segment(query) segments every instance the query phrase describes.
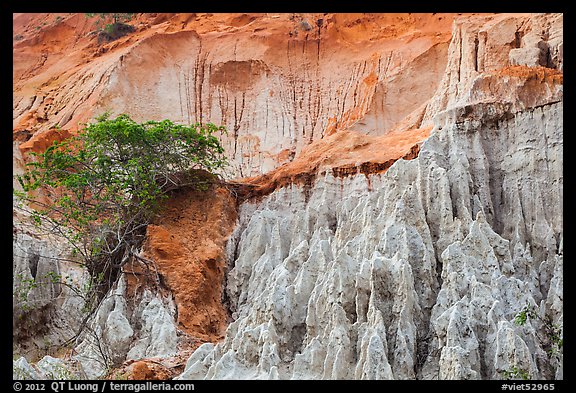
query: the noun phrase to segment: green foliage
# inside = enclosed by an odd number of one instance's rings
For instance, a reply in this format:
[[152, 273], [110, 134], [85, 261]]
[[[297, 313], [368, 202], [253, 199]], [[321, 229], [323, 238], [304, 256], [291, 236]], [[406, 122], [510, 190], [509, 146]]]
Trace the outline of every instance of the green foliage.
[[117, 23], [121, 23], [130, 21], [133, 17], [135, 13], [86, 13], [85, 15], [90, 18], [95, 17], [100, 17], [98, 23], [106, 22]]
[[525, 370], [517, 367], [512, 367], [511, 370], [504, 370], [502, 374], [503, 374], [504, 379], [509, 380], [516, 379], [529, 380], [530, 378], [529, 372]]
[[37, 278], [27, 277], [21, 273], [15, 275], [14, 280], [13, 297], [16, 302], [22, 311], [25, 312], [32, 310], [33, 306], [32, 302], [30, 300], [30, 295], [33, 290], [42, 286], [50, 284], [57, 285], [65, 285], [72, 289], [79, 296], [84, 297], [88, 294], [88, 290], [82, 293], [70, 276], [63, 276], [55, 271], [50, 271], [45, 274]]
[[[524, 326], [530, 319], [541, 326], [544, 332], [544, 335], [540, 335], [536, 330], [536, 335], [540, 343], [546, 352], [548, 357], [548, 368], [553, 369], [552, 363], [560, 361], [560, 356], [563, 346], [562, 325], [554, 324], [549, 316], [541, 317], [537, 311], [536, 307], [526, 304], [523, 309], [514, 316], [514, 323], [519, 326]], [[528, 379], [523, 377], [529, 375], [525, 372], [522, 372], [523, 370], [513, 367], [511, 371], [504, 371], [505, 376], [507, 375], [517, 377], [522, 377], [522, 379]]]
[[[143, 240], [146, 226], [159, 210], [161, 201], [172, 190], [187, 186], [206, 189], [218, 178], [213, 173], [226, 165], [223, 148], [215, 134], [226, 130], [211, 124], [178, 125], [168, 120], [137, 123], [124, 113], [113, 119], [106, 113], [84, 128], [77, 136], [54, 144], [40, 154], [35, 154], [35, 161], [27, 164], [27, 171], [17, 178], [24, 192], [15, 192], [16, 197], [35, 202], [37, 207], [30, 215], [36, 225], [47, 224], [71, 243], [77, 256], [81, 257], [91, 277], [87, 291], [103, 295], [117, 276], [120, 268], [134, 253]], [[47, 203], [28, 195], [41, 188], [51, 201]]]
[[103, 38], [108, 41], [114, 40], [129, 32], [134, 31], [133, 27], [126, 24], [128, 22], [134, 17], [134, 13], [86, 13], [87, 18], [98, 17], [96, 24], [99, 29], [100, 34], [99, 39]]

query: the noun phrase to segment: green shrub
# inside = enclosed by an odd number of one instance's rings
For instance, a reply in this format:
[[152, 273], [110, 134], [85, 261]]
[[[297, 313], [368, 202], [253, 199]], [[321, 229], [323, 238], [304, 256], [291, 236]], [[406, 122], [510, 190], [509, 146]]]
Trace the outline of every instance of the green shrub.
[[[45, 225], [55, 233], [67, 239], [90, 274], [89, 291], [93, 296], [90, 308], [106, 293], [118, 276], [121, 266], [134, 257], [144, 238], [146, 227], [160, 208], [161, 202], [172, 190], [187, 186], [205, 190], [219, 178], [214, 173], [226, 164], [223, 148], [215, 134], [226, 130], [211, 124], [179, 125], [168, 120], [137, 123], [127, 115], [121, 115], [112, 120], [108, 114], [103, 114], [95, 123], [89, 124], [76, 136], [61, 142], [56, 142], [43, 153], [35, 154], [35, 161], [28, 164], [25, 174], [16, 177], [25, 192], [14, 192], [24, 202], [34, 202], [35, 209], [31, 211], [31, 218], [36, 225]], [[33, 196], [32, 191], [41, 189], [50, 202]]]

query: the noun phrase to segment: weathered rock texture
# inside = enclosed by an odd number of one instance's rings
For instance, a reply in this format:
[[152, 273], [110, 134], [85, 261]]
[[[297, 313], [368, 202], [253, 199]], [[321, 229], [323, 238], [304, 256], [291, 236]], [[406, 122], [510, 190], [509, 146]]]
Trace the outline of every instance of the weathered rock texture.
[[15, 223], [13, 230], [13, 314], [13, 350], [31, 360], [36, 360], [47, 354], [54, 355], [62, 353], [62, 345], [75, 335], [84, 317], [81, 311], [84, 304], [84, 298], [74, 289], [83, 287], [87, 277], [86, 272], [73, 261], [70, 248], [56, 237], [48, 235], [47, 229], [24, 224], [31, 219], [20, 211], [14, 216]]
[[[190, 189], [175, 191], [166, 204], [163, 215], [148, 230], [147, 240], [139, 257], [123, 266], [121, 278], [91, 316], [84, 308], [83, 298], [60, 283], [66, 277], [80, 274], [69, 287], [81, 292], [87, 282], [82, 268], [74, 270], [60, 258], [73, 258], [69, 254], [65, 254], [61, 243], [50, 244], [45, 240], [32, 236], [19, 227], [15, 228], [14, 243], [14, 309], [13, 330], [16, 344], [15, 351], [26, 358], [21, 358], [14, 364], [14, 374], [27, 378], [45, 378], [44, 374], [34, 371], [38, 364], [29, 365], [26, 359], [35, 360], [58, 349], [67, 361], [62, 364], [68, 375], [87, 379], [121, 376], [134, 378], [145, 376], [173, 376], [182, 369], [188, 355], [203, 342], [215, 342], [222, 337], [228, 323], [229, 315], [222, 297], [226, 263], [225, 244], [236, 221], [236, 203], [226, 188], [216, 188], [206, 191], [197, 191]], [[70, 353], [64, 353], [59, 345], [69, 340], [65, 348], [74, 348]], [[80, 337], [75, 337], [81, 322], [86, 324]], [[21, 227], [30, 217], [19, 217]], [[178, 231], [183, 224], [187, 231]]]
[[[557, 63], [509, 66], [507, 52], [488, 56], [487, 43], [502, 51], [492, 40], [509, 38], [500, 30], [509, 30], [510, 37], [530, 35], [519, 26], [540, 26], [545, 19], [550, 37], [558, 33], [560, 17], [545, 16], [533, 18], [507, 17], [456, 20], [446, 74], [424, 115], [434, 112], [434, 128], [414, 161], [399, 160], [384, 174], [338, 179], [327, 173], [310, 187], [283, 187], [259, 202], [243, 204], [232, 248], [227, 288], [235, 321], [230, 325], [223, 343], [202, 345], [190, 358], [181, 378], [442, 379], [499, 379], [514, 368], [526, 371], [531, 378], [562, 378], [562, 364], [548, 357], [542, 324], [536, 319], [520, 328], [512, 321], [525, 304], [536, 306], [540, 316], [561, 325], [563, 320], [562, 293], [563, 194], [562, 159], [562, 76]], [[558, 40], [546, 53], [559, 53]], [[484, 39], [482, 50], [472, 32]], [[465, 61], [466, 55], [476, 53], [476, 59]]]
[[[175, 195], [164, 216], [148, 228], [148, 239], [138, 259], [124, 268], [122, 277], [104, 300], [64, 363], [28, 356], [14, 362], [14, 376], [41, 379], [65, 363], [70, 373], [85, 378], [101, 377], [117, 364], [132, 378], [167, 378], [178, 372], [180, 379], [499, 379], [516, 369], [534, 378], [563, 379], [562, 353], [551, 358], [543, 320], [563, 324], [563, 43], [561, 14], [450, 15], [270, 14], [149, 14], [136, 17], [137, 32], [107, 44], [97, 45], [91, 22], [81, 15], [15, 14], [14, 123], [15, 174], [32, 151], [41, 151], [53, 142], [76, 132], [77, 124], [107, 110], [128, 113], [137, 120], [168, 118], [178, 122], [225, 123], [230, 133], [221, 136], [231, 161], [229, 192], [222, 189], [208, 199], [189, 192]], [[26, 281], [41, 272], [64, 269], [49, 256], [61, 254], [36, 234], [19, 232], [14, 235], [14, 271]], [[36, 337], [55, 337], [52, 318], [64, 309], [50, 299], [69, 301], [57, 285], [33, 289], [34, 316]], [[535, 306], [541, 319], [530, 318], [524, 326], [514, 324], [514, 316], [526, 305]], [[23, 346], [39, 341], [16, 318], [13, 327]]]
[[23, 138], [30, 138], [21, 145], [22, 150], [37, 150], [69, 131], [73, 133], [78, 125], [109, 109], [113, 114], [128, 113], [137, 121], [170, 119], [177, 122], [209, 122], [226, 125], [229, 133], [222, 138], [231, 161], [230, 176], [251, 176], [264, 173], [292, 159], [307, 144], [339, 129], [347, 129], [363, 119], [355, 128], [374, 135], [382, 135], [407, 115], [416, 111], [415, 123], [420, 121], [423, 106], [433, 95], [444, 70], [453, 14], [178, 14], [140, 15], [133, 23], [139, 30], [135, 33], [99, 47], [89, 33], [95, 22], [80, 15], [16, 15], [14, 17], [15, 33], [20, 35], [14, 46], [14, 130]]
[[37, 380], [41, 379], [46, 380], [67, 380], [74, 379], [78, 374], [78, 369], [71, 368], [70, 364], [58, 358], [56, 358], [48, 355], [44, 357], [34, 365], [29, 364], [23, 356], [16, 360], [13, 361], [13, 379], [18, 380]]
[[126, 281], [123, 275], [115, 287], [100, 305], [79, 343], [75, 348], [74, 360], [79, 363], [86, 378], [91, 379], [102, 377], [109, 372], [109, 367], [120, 364], [127, 359], [138, 359], [154, 357], [167, 357], [176, 353], [178, 344], [174, 302], [170, 297], [145, 289], [142, 294], [133, 297], [126, 291]]
[[[227, 189], [219, 188], [207, 191], [182, 190], [173, 194], [162, 213], [162, 217], [153, 225], [148, 226], [146, 243], [144, 247], [146, 256], [156, 264], [160, 276], [173, 295], [178, 311], [177, 320], [179, 328], [190, 335], [205, 341], [216, 341], [221, 338], [228, 324], [228, 313], [222, 299], [224, 278], [226, 264], [225, 245], [236, 221], [236, 202]], [[136, 277], [128, 278], [134, 282]]]

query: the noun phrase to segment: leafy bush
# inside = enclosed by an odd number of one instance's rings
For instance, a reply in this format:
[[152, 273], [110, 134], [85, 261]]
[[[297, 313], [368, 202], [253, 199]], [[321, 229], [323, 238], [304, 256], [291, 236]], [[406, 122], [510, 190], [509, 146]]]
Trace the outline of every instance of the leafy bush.
[[519, 379], [526, 380], [530, 380], [530, 376], [528, 372], [526, 370], [516, 367], [512, 367], [512, 369], [510, 370], [504, 370], [503, 373], [503, 379], [508, 380], [514, 380]]
[[514, 317], [514, 323], [520, 326], [524, 325], [528, 319], [537, 320], [543, 325], [545, 335], [544, 337], [537, 335], [540, 342], [546, 350], [549, 358], [555, 357], [557, 358], [562, 349], [563, 345], [562, 326], [553, 323], [550, 317], [543, 318], [539, 316], [535, 307], [533, 306], [527, 305]]
[[[112, 120], [108, 114], [103, 114], [95, 123], [89, 124], [76, 136], [61, 142], [56, 142], [43, 153], [34, 155], [36, 160], [28, 164], [25, 174], [16, 177], [25, 192], [14, 192], [24, 201], [32, 203], [31, 217], [34, 223], [47, 225], [52, 231], [68, 240], [90, 274], [91, 280], [90, 287], [94, 302], [102, 298], [117, 278], [121, 267], [132, 257], [138, 258], [137, 251], [144, 238], [146, 227], [160, 208], [160, 202], [172, 190], [187, 186], [206, 189], [218, 179], [214, 172], [226, 165], [223, 148], [214, 133], [226, 131], [212, 124], [179, 125], [168, 120], [137, 123], [127, 115], [121, 115]], [[40, 188], [49, 200], [33, 196]]]
[[134, 31], [134, 27], [126, 24], [125, 22], [129, 22], [133, 17], [135, 13], [86, 13], [85, 15], [90, 18], [97, 16], [99, 19], [96, 23], [99, 28], [99, 42], [106, 41], [112, 41], [130, 32]]

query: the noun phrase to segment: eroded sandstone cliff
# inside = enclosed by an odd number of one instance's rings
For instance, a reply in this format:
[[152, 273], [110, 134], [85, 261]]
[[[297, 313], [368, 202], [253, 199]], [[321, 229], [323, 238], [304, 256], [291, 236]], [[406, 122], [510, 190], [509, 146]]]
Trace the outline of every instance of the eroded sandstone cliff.
[[[84, 15], [61, 15], [15, 15], [15, 63], [14, 110], [15, 172], [28, 153], [75, 132], [78, 124], [105, 110], [130, 113], [136, 120], [169, 118], [179, 122], [210, 122], [226, 124], [229, 135], [221, 135], [232, 163], [228, 186], [204, 197], [186, 191], [171, 198], [166, 215], [148, 229], [148, 240], [137, 263], [128, 267], [69, 354], [30, 365], [23, 357], [14, 364], [15, 375], [36, 378], [46, 376], [56, 366], [93, 379], [107, 374], [109, 365], [124, 365], [115, 372], [142, 378], [219, 379], [500, 379], [517, 369], [536, 379], [563, 379], [562, 352], [551, 356], [543, 321], [563, 325], [563, 43], [561, 14], [436, 15], [262, 14], [161, 14], [137, 16], [137, 31], [112, 43], [97, 45]], [[14, 237], [15, 250], [25, 249], [28, 256], [14, 256], [14, 271], [27, 279], [57, 262], [47, 257], [65, 253], [56, 246], [47, 247], [41, 237], [18, 230]], [[50, 286], [33, 292], [40, 299], [32, 315], [41, 337], [65, 337], [50, 321], [68, 318], [45, 306], [62, 291]], [[41, 343], [30, 341], [20, 319], [14, 319], [14, 332], [21, 348], [33, 348], [28, 362], [46, 351]], [[527, 305], [534, 306], [539, 316], [518, 327], [512, 320]], [[42, 20], [49, 22], [36, 34], [31, 26]]]
[[[467, 120], [459, 124], [447, 123], [424, 142], [417, 159], [397, 161], [384, 175], [370, 175], [370, 188], [364, 175], [341, 179], [329, 173], [317, 180], [309, 191], [295, 185], [279, 189], [260, 202], [243, 204], [234, 240], [227, 288], [234, 314], [224, 342], [204, 344], [190, 359], [182, 378], [205, 378], [454, 379], [500, 379], [504, 371], [517, 367], [528, 370], [533, 379], [561, 377], [561, 366], [548, 367], [548, 357], [537, 337], [538, 325], [518, 329], [511, 321], [526, 303], [536, 306], [556, 323], [562, 323], [562, 221], [551, 201], [562, 199], [561, 160], [561, 105], [553, 104], [524, 112], [496, 125]], [[518, 152], [524, 148], [534, 153], [519, 160]], [[534, 129], [546, 137], [535, 141], [530, 135]], [[496, 108], [479, 106], [484, 113]]]
[[128, 113], [136, 120], [160, 120], [168, 118], [178, 122], [210, 122], [226, 125], [229, 134], [222, 137], [232, 162], [229, 175], [250, 176], [266, 172], [291, 159], [307, 144], [339, 129], [362, 126], [362, 132], [377, 135], [385, 133], [408, 114], [417, 111], [432, 97], [444, 70], [453, 14], [403, 14], [256, 14], [252, 15], [210, 14], [141, 15], [133, 22], [139, 27], [137, 32], [100, 47], [89, 33], [94, 22], [81, 15], [30, 16], [25, 14], [14, 16], [15, 32], [21, 39], [14, 44], [14, 130], [23, 134], [25, 129], [30, 138], [22, 148], [27, 150], [57, 137], [46, 133], [55, 126], [74, 131], [83, 122], [107, 110], [113, 113]]

